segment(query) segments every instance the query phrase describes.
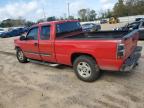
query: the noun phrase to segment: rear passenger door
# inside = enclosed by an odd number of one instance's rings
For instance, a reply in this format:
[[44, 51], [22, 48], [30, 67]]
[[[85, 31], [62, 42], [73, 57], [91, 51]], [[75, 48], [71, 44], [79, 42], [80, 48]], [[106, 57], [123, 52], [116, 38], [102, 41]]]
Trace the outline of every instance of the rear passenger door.
[[40, 55], [43, 61], [50, 62], [55, 62], [55, 58], [54, 47], [54, 41], [50, 38], [52, 37], [51, 26], [49, 25], [45, 25], [43, 26], [40, 27], [40, 32], [39, 47]]

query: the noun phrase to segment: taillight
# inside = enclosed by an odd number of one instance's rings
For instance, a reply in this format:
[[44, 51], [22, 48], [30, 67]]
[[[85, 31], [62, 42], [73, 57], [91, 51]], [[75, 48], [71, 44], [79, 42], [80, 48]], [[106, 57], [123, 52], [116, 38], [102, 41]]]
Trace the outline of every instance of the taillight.
[[125, 45], [121, 43], [119, 43], [117, 47], [117, 57], [118, 59], [122, 59], [125, 55]]

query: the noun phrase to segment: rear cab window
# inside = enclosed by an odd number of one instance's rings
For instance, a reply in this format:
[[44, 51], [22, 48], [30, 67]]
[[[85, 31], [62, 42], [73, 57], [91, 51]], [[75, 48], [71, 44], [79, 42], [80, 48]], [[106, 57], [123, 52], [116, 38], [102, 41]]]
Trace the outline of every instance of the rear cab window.
[[82, 31], [82, 30], [81, 26], [79, 22], [66, 22], [58, 24], [56, 26], [56, 39], [59, 39], [70, 33]]

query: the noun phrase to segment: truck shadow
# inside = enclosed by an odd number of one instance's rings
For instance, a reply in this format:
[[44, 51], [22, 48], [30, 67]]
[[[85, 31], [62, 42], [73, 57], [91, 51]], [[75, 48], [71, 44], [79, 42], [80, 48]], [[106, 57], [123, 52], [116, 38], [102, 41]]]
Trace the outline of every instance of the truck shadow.
[[[100, 76], [103, 77], [107, 76], [118, 77], [129, 77], [135, 74], [136, 68], [132, 70], [133, 71], [127, 72], [113, 71], [103, 71], [105, 70], [101, 71], [101, 72]], [[59, 64], [61, 65], [55, 66], [49, 66], [57, 69], [63, 69], [61, 70], [65, 69], [69, 69], [73, 70], [73, 67], [64, 65]]]
[[102, 71], [102, 73], [101, 78], [104, 79], [108, 79], [109, 80], [114, 78], [119, 79], [127, 79], [131, 77], [135, 74], [135, 69], [129, 72], [125, 72], [115, 71]]
[[[106, 71], [102, 70], [104, 71], [101, 70], [100, 79], [98, 80], [104, 80], [110, 82], [118, 80], [119, 82], [119, 79], [129, 79], [130, 78], [137, 73], [136, 70], [137, 72], [137, 67], [136, 67], [130, 72], [126, 72], [112, 71]], [[56, 64], [46, 63], [47, 64], [43, 63], [45, 64], [41, 63], [43, 64], [35, 62], [29, 62], [38, 66], [52, 68], [56, 70], [54, 71], [60, 72], [58, 71], [67, 72], [74, 72], [73, 68], [71, 67], [73, 66], [69, 66], [60, 64]]]
[[3, 54], [9, 56], [15, 56], [17, 54], [10, 52], [0, 51], [0, 54]]

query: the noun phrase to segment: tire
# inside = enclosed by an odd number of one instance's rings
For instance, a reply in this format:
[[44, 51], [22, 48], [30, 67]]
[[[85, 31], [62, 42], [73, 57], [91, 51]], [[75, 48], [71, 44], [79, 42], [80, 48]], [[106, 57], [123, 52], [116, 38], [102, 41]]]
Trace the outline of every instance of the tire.
[[79, 79], [86, 82], [93, 82], [99, 78], [100, 76], [100, 70], [97, 64], [96, 65], [96, 61], [91, 57], [87, 56], [81, 56], [77, 58], [74, 62], [73, 67], [76, 74]]
[[28, 61], [26, 57], [24, 56], [23, 51], [19, 48], [16, 49], [16, 54], [17, 58], [20, 63], [28, 63]]

